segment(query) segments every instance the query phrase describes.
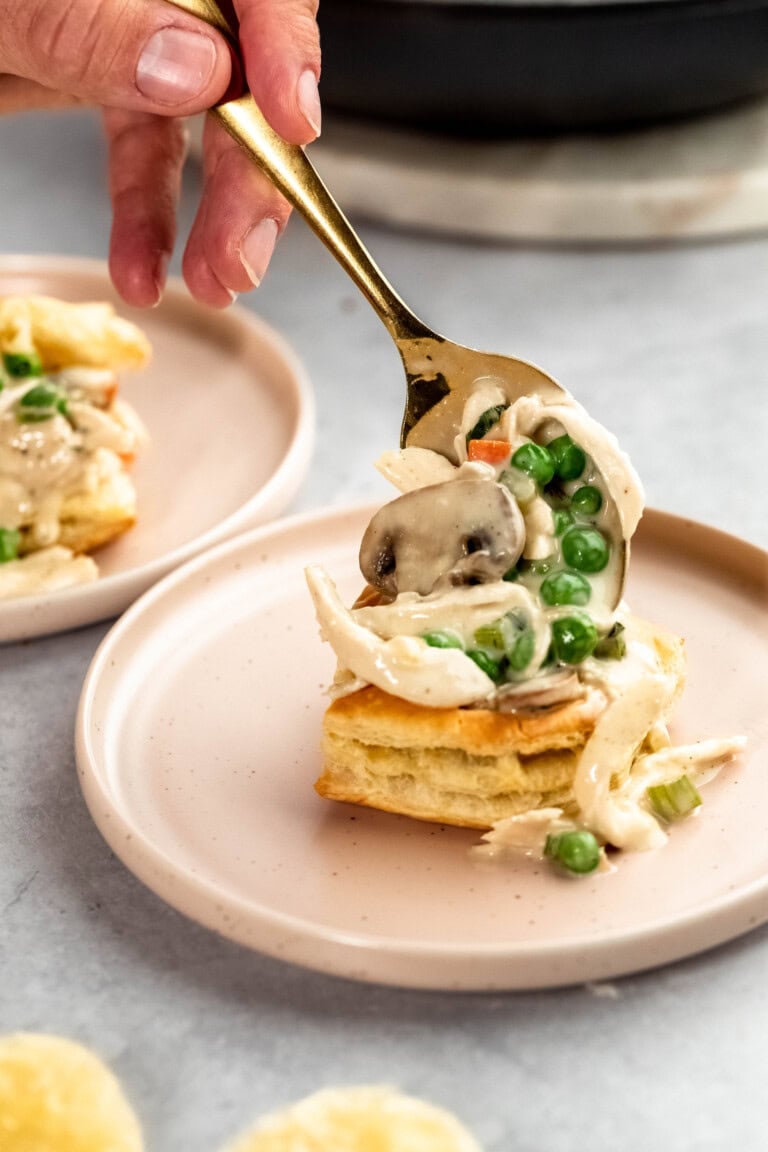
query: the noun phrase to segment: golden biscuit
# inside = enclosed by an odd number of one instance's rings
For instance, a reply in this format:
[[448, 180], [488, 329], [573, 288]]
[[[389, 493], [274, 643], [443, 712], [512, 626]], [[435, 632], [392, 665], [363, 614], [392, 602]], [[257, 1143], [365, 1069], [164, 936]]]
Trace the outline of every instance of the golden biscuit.
[[355, 1087], [321, 1091], [280, 1112], [266, 1116], [249, 1132], [228, 1147], [227, 1152], [369, 1152], [481, 1152], [478, 1143], [450, 1112], [386, 1087]]
[[94, 1054], [78, 1044], [60, 1037], [20, 1033], [0, 1038], [0, 1147], [3, 1152], [143, 1152], [143, 1141], [139, 1123], [116, 1078]]
[[[324, 771], [314, 786], [322, 796], [435, 822], [484, 829], [505, 817], [544, 807], [568, 807], [579, 757], [607, 702], [601, 691], [587, 687], [582, 696], [556, 705], [512, 712], [475, 708], [436, 709], [410, 703], [370, 685], [332, 702], [325, 714], [323, 725]], [[656, 629], [647, 632], [663, 671], [675, 679], [677, 696], [682, 689], [685, 666], [682, 640]]]

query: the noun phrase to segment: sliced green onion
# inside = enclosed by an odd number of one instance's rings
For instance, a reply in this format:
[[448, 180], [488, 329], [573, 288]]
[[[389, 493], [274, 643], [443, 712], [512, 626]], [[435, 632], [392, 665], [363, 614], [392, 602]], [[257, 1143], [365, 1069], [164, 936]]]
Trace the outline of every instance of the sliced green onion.
[[477, 645], [498, 650], [502, 652], [506, 651], [508, 644], [512, 642], [513, 638], [510, 633], [511, 622], [503, 617], [493, 622], [480, 626], [474, 633], [474, 640]]
[[564, 605], [585, 606], [590, 600], [592, 591], [590, 583], [581, 573], [566, 571], [560, 571], [547, 575], [541, 585], [539, 590], [542, 601], [549, 606], [560, 606]]
[[467, 433], [466, 440], [467, 444], [472, 440], [478, 440], [483, 438], [498, 421], [503, 413], [510, 406], [507, 404], [501, 404], [491, 407], [483, 412], [471, 430]]
[[0, 563], [4, 563], [9, 562], [18, 558], [20, 543], [20, 532], [14, 529], [0, 528]]
[[562, 480], [573, 480], [581, 476], [586, 466], [586, 456], [582, 449], [567, 434], [551, 440], [547, 446], [553, 459], [556, 475]]
[[560, 536], [573, 524], [574, 520], [573, 515], [566, 509], [556, 509], [553, 514], [555, 535]]
[[538, 493], [536, 482], [526, 473], [521, 471], [516, 467], [505, 468], [499, 478], [499, 482], [507, 488], [518, 504], [523, 507], [531, 503]]
[[622, 659], [626, 654], [626, 641], [623, 635], [625, 629], [623, 624], [616, 622], [609, 633], [604, 637], [600, 639], [594, 650], [594, 656], [603, 659]]
[[452, 630], [446, 629], [444, 630], [437, 630], [423, 634], [422, 638], [430, 647], [446, 649], [450, 648], [463, 649], [464, 645], [461, 636]]
[[608, 564], [610, 553], [609, 544], [601, 532], [594, 528], [578, 527], [573, 527], [566, 532], [562, 541], [562, 549], [564, 560], [568, 566], [582, 572], [596, 573], [603, 570]]
[[544, 558], [521, 562], [521, 566], [523, 571], [535, 576], [544, 576], [548, 574], [557, 562], [557, 556], [551, 556]]
[[[535, 637], [523, 613], [511, 612], [489, 624], [479, 627], [474, 634], [474, 640], [483, 649], [491, 649], [504, 654], [512, 671], [521, 671], [529, 665], [532, 658], [535, 645]], [[493, 654], [486, 653], [494, 661]]]
[[598, 640], [598, 634], [594, 622], [586, 613], [574, 614], [556, 619], [552, 623], [552, 644], [555, 657], [560, 662], [572, 665], [579, 664], [591, 654]]
[[594, 515], [600, 511], [603, 503], [603, 498], [599, 489], [592, 485], [584, 485], [576, 490], [571, 498], [571, 506], [576, 513], [589, 516]]
[[22, 353], [16, 353], [4, 352], [3, 357], [3, 364], [8, 375], [17, 378], [22, 378], [42, 375], [43, 371], [42, 361], [36, 352]]
[[512, 670], [518, 672], [522, 671], [529, 666], [533, 656], [535, 647], [535, 636], [532, 629], [526, 628], [517, 638], [508, 654], [509, 665]]
[[701, 805], [702, 799], [697, 789], [688, 776], [684, 775], [672, 782], [648, 787], [646, 792], [655, 814], [666, 822], [671, 823], [684, 817], [696, 808]]
[[506, 661], [502, 660], [498, 661], [481, 649], [468, 649], [465, 654], [484, 672], [496, 683], [502, 679]]
[[547, 836], [544, 852], [545, 856], [552, 859], [566, 870], [576, 874], [587, 874], [597, 869], [600, 859], [600, 848], [595, 837], [590, 831], [575, 830]]
[[555, 464], [550, 452], [546, 447], [531, 442], [523, 445], [515, 451], [511, 459], [511, 465], [530, 476], [537, 484], [543, 487], [551, 481], [555, 473]]
[[516, 566], [509, 569], [504, 573], [503, 580], [506, 582], [516, 582], [519, 580], [520, 572]]

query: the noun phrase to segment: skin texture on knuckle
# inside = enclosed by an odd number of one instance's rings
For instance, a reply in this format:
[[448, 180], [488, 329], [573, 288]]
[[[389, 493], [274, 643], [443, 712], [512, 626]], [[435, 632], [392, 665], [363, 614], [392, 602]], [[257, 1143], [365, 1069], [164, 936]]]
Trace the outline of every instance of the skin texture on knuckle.
[[110, 247], [110, 267], [116, 287], [128, 302], [141, 307], [156, 303], [162, 290], [167, 262], [173, 249], [176, 235], [176, 212], [185, 147], [185, 131], [180, 121], [138, 112], [107, 110], [103, 116], [109, 143], [110, 194], [113, 207], [113, 226]]
[[135, 51], [135, 14], [132, 3], [91, 0], [29, 0], [17, 6], [13, 19], [15, 52], [19, 57], [20, 70], [34, 79], [39, 79], [63, 92], [83, 96], [101, 93], [105, 87], [118, 87], [123, 73], [132, 70]]
[[114, 125], [110, 135], [110, 193], [116, 207], [138, 196], [144, 206], [155, 218], [174, 217], [181, 172], [186, 150], [186, 141], [183, 126], [176, 120], [134, 113], [125, 115], [125, 122]]

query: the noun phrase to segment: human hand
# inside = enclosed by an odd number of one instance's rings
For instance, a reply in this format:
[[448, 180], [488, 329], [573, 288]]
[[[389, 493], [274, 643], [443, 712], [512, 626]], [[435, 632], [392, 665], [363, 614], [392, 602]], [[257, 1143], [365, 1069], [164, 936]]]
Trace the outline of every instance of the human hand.
[[[211, 107], [225, 95], [231, 80], [231, 56], [224, 38], [203, 22], [159, 0], [0, 0], [0, 112], [78, 103], [102, 106], [109, 151], [109, 181], [113, 212], [109, 267], [117, 290], [130, 305], [149, 306], [159, 301], [176, 235], [176, 208], [186, 147], [182, 118]], [[263, 278], [276, 239], [289, 215], [288, 205], [217, 122], [208, 117], [204, 131], [203, 193], [183, 259], [184, 277], [195, 298], [214, 307], [226, 307], [238, 292], [249, 290]], [[315, 0], [234, 0], [248, 85], [273, 129], [292, 143], [307, 144], [319, 134], [320, 106], [317, 90], [320, 62]]]

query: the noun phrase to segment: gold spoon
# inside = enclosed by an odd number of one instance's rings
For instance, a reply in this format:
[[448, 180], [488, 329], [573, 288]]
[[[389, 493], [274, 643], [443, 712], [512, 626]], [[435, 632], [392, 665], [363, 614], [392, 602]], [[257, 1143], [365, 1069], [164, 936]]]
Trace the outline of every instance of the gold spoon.
[[[248, 92], [211, 109], [247, 154], [301, 214], [367, 298], [395, 341], [403, 362], [407, 384], [407, 397], [400, 438], [401, 446], [427, 447], [456, 462], [454, 440], [459, 431], [464, 407], [476, 381], [492, 376], [512, 402], [523, 395], [536, 394], [545, 399], [562, 399], [565, 391], [541, 370], [519, 359], [478, 351], [452, 342], [428, 328], [406, 305], [385, 278], [325, 186], [301, 147], [287, 143], [271, 128]], [[168, 0], [176, 6], [198, 16], [224, 33], [239, 60], [234, 19], [228, 19], [214, 0]]]
[[[210, 109], [246, 153], [299, 212], [367, 298], [393, 338], [404, 366], [408, 389], [399, 445], [429, 448], [458, 464], [455, 446], [466, 402], [478, 381], [489, 377], [504, 391], [510, 403], [528, 394], [558, 402], [569, 394], [539, 368], [517, 358], [483, 352], [452, 342], [427, 327], [406, 305], [382, 274], [301, 147], [287, 143], [271, 128], [248, 91]], [[230, 44], [236, 65], [242, 73], [232, 0], [222, 0], [226, 15], [214, 0], [168, 0], [176, 6], [198, 16], [222, 32]], [[620, 530], [612, 533], [619, 549], [608, 598], [614, 608], [622, 598], [630, 547]]]

